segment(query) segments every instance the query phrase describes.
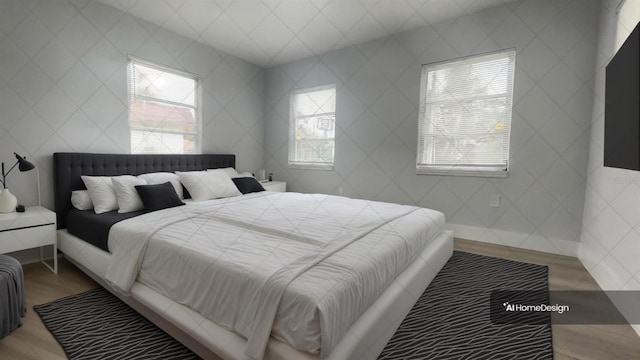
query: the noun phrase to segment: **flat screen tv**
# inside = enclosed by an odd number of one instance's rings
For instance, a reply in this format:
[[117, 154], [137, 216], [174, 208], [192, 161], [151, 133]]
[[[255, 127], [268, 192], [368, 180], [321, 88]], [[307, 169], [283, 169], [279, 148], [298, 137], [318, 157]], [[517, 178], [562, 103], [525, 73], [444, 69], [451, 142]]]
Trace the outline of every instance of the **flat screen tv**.
[[635, 170], [640, 170], [640, 22], [626, 40], [606, 67], [605, 112], [604, 157], [604, 166]]

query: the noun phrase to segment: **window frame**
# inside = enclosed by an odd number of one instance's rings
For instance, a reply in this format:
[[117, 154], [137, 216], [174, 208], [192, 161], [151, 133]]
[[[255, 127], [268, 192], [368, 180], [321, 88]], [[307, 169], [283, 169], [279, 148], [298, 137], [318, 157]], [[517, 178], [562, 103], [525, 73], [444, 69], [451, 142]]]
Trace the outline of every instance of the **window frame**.
[[[134, 152], [131, 144], [132, 134], [132, 130], [150, 131], [145, 128], [133, 128], [131, 124], [131, 119], [132, 113], [131, 108], [131, 104], [136, 96], [135, 92], [133, 79], [134, 71], [133, 66], [137, 64], [160, 71], [190, 79], [195, 82], [195, 87], [194, 106], [187, 105], [183, 103], [179, 103], [141, 95], [137, 97], [148, 99], [160, 103], [184, 107], [193, 108], [195, 113], [195, 118], [196, 124], [194, 132], [187, 132], [167, 130], [157, 131], [151, 131], [163, 134], [176, 134], [193, 135], [195, 138], [195, 148], [193, 153], [187, 153], [183, 152], [183, 154], [202, 154], [202, 131], [203, 127], [202, 104], [202, 77], [196, 74], [153, 62], [130, 55], [127, 55], [127, 80], [128, 102], [128, 122], [130, 146], [130, 153], [135, 154], [150, 154], [141, 152]], [[166, 154], [166, 152], [153, 152], [152, 154]]]
[[[337, 86], [334, 82], [330, 84], [296, 89], [291, 91], [289, 97], [290, 116], [289, 121], [289, 136], [288, 167], [293, 169], [314, 170], [324, 170], [329, 171], [334, 170], [335, 165], [337, 120], [336, 116], [337, 104]], [[297, 141], [295, 138], [297, 118], [295, 108], [296, 103], [295, 98], [300, 94], [311, 92], [326, 90], [329, 89], [333, 89], [336, 103], [333, 113], [334, 121], [334, 138], [319, 140], [322, 141], [332, 140], [334, 145], [333, 158], [331, 163], [307, 162], [297, 161], [295, 158], [296, 145]], [[312, 117], [308, 115], [302, 117]], [[322, 113], [325, 114], [332, 114], [330, 113]]]
[[[516, 50], [515, 48], [509, 48], [485, 53], [422, 65], [420, 81], [420, 99], [418, 137], [416, 159], [416, 174], [423, 175], [458, 176], [487, 177], [493, 177], [504, 178], [508, 176], [510, 161], [510, 155], [511, 127], [513, 115], [513, 98], [514, 94]], [[505, 164], [482, 165], [478, 164], [456, 165], [443, 165], [420, 163], [426, 152], [433, 151], [423, 141], [424, 128], [433, 125], [427, 113], [427, 100], [428, 76], [429, 72], [441, 69], [450, 63], [452, 67], [457, 64], [471, 60], [475, 60], [475, 62], [481, 62], [485, 58], [488, 62], [491, 57], [497, 58], [501, 55], [511, 58], [510, 71], [507, 81], [507, 92], [500, 96], [494, 95], [480, 96], [488, 98], [499, 97], [504, 97], [508, 98], [510, 107], [508, 117], [509, 127], [509, 131], [506, 137], [507, 143]], [[464, 100], [476, 99], [480, 97], [469, 97]]]

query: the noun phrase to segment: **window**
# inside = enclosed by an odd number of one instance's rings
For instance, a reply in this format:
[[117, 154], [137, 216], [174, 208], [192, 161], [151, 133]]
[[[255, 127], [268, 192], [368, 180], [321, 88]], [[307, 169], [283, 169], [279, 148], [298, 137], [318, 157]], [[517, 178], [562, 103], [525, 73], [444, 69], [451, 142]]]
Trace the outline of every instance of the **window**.
[[131, 153], [139, 154], [148, 153], [162, 153], [181, 154], [200, 153], [200, 134], [199, 81], [196, 76], [165, 67], [133, 59], [129, 60], [129, 121], [131, 136]]
[[333, 169], [335, 146], [335, 119], [336, 97], [336, 85], [297, 90], [291, 94], [290, 105], [291, 109], [289, 151], [289, 166], [310, 169]]
[[510, 129], [511, 122], [513, 82], [515, 62], [515, 50], [505, 50], [494, 53], [422, 66], [417, 164], [417, 174], [457, 175], [507, 177]]

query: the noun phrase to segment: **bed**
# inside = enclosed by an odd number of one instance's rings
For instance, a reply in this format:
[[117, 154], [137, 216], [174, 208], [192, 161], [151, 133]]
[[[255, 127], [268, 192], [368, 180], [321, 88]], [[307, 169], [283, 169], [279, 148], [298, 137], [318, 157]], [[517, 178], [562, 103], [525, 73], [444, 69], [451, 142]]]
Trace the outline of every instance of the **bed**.
[[[70, 201], [72, 191], [84, 188], [81, 175], [101, 176], [132, 175], [163, 171], [192, 171], [236, 166], [234, 155], [152, 155], [56, 153], [54, 157], [55, 208], [58, 219], [58, 247], [68, 259], [97, 281], [204, 358], [329, 359], [375, 359], [413, 304], [452, 254], [452, 234], [443, 230], [444, 216], [432, 210], [316, 194], [277, 193], [265, 192], [200, 202], [116, 220], [110, 227], [106, 247], [104, 237], [94, 244], [67, 231], [68, 221], [77, 218]], [[93, 221], [88, 214], [81, 222]], [[91, 236], [90, 230], [83, 237]]]

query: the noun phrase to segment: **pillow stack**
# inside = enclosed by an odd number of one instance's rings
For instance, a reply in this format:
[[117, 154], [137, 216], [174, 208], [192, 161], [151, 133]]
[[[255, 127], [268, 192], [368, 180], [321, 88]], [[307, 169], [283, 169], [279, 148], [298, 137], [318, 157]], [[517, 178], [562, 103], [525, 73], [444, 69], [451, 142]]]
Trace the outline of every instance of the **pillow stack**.
[[189, 194], [194, 201], [200, 201], [237, 196], [251, 192], [264, 191], [261, 185], [251, 176], [243, 176], [237, 173], [234, 168], [224, 168], [222, 169], [210, 169], [203, 171], [178, 172], [174, 173], [166, 172], [146, 173], [138, 176], [126, 175], [110, 177], [106, 176], [81, 176], [87, 190], [77, 190], [72, 192], [71, 202], [74, 207], [80, 210], [88, 210], [92, 209], [98, 214], [117, 210], [119, 214], [143, 210], [151, 211], [183, 205], [182, 199]]

